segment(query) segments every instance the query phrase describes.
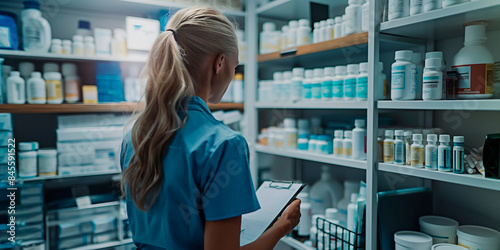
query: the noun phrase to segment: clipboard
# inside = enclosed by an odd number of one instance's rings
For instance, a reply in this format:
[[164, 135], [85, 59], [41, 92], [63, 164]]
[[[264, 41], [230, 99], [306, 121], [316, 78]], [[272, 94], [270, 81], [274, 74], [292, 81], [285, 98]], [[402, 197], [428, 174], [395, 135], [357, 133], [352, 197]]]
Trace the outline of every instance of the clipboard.
[[242, 218], [240, 240], [240, 245], [242, 246], [254, 241], [273, 225], [275, 221], [279, 218], [288, 205], [295, 200], [296, 197], [307, 184], [289, 182], [275, 181], [265, 181], [256, 192], [256, 195], [261, 207], [262, 208], [252, 213], [244, 214]]

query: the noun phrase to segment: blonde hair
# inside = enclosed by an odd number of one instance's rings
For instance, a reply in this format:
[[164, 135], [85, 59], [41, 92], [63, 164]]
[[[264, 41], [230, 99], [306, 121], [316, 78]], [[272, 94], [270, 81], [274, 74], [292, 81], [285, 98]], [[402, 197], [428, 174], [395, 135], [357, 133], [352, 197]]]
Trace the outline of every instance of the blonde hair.
[[[191, 7], [180, 10], [172, 16], [167, 25], [164, 32], [159, 35], [151, 49], [148, 59], [142, 73], [147, 79], [145, 94], [146, 105], [144, 111], [141, 112], [132, 128], [132, 143], [135, 153], [132, 157], [128, 166], [123, 172], [121, 188], [123, 194], [128, 189], [131, 198], [139, 210], [148, 211], [154, 203], [160, 191], [163, 180], [163, 168], [162, 161], [177, 130], [183, 127], [187, 119], [187, 101], [197, 93], [198, 87], [194, 80], [201, 69], [201, 63], [205, 58], [222, 53], [229, 55], [237, 52], [237, 40], [232, 23], [218, 11], [209, 7]], [[180, 110], [185, 114], [182, 120], [178, 113]]]

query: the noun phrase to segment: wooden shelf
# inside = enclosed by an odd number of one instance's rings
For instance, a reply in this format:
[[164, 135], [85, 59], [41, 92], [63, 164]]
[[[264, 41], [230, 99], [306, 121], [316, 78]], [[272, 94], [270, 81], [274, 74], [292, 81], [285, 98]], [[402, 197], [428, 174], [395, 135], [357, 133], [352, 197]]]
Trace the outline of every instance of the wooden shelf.
[[290, 49], [285, 51], [275, 52], [267, 54], [262, 54], [257, 56], [257, 62], [263, 62], [277, 60], [284, 58], [288, 58], [312, 54], [320, 52], [338, 49], [362, 44], [366, 44], [368, 41], [368, 32], [361, 33], [349, 35], [344, 37], [323, 42], [305, 45]]
[[[41, 113], [91, 113], [114, 112], [130, 112], [139, 111], [144, 108], [144, 103], [137, 103], [123, 102], [121, 103], [86, 104], [11, 104], [0, 104], [0, 113], [16, 113], [20, 114]], [[215, 105], [211, 104], [207, 106], [212, 110], [244, 110], [244, 103], [220, 103]]]

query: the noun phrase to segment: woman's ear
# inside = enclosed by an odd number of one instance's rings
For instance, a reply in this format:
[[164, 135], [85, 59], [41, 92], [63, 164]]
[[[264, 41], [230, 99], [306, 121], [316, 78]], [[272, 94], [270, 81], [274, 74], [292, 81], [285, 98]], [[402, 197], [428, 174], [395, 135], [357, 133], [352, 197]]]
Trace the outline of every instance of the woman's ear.
[[219, 72], [221, 72], [224, 61], [226, 57], [223, 53], [221, 53], [217, 55], [214, 61], [213, 66], [215, 74], [219, 74]]

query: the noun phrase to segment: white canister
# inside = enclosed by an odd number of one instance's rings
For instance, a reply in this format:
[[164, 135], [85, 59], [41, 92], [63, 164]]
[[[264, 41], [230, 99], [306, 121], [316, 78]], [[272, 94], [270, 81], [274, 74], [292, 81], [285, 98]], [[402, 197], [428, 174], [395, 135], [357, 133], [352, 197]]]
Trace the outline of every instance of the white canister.
[[464, 248], [464, 247], [452, 244], [445, 243], [441, 243], [432, 246], [432, 250], [467, 250], [467, 248]]
[[433, 238], [433, 244], [444, 243], [449, 243], [456, 244], [456, 230], [459, 225], [457, 221], [445, 217], [435, 216], [423, 216], [419, 218], [420, 231], [429, 235]]
[[37, 175], [37, 152], [35, 151], [28, 151], [24, 152], [22, 151], [18, 153], [18, 174], [20, 178], [29, 178], [36, 177]]
[[458, 245], [462, 246], [471, 250], [500, 250], [500, 232], [489, 228], [478, 226], [466, 225], [458, 227], [457, 231], [458, 241]]
[[38, 172], [39, 176], [47, 176], [56, 175], [57, 173], [57, 150], [53, 149], [40, 149], [38, 152], [38, 161], [39, 165]]
[[427, 250], [431, 249], [432, 245], [432, 237], [426, 234], [420, 232], [410, 231], [400, 231], [395, 233], [394, 237], [395, 245], [395, 250]]

